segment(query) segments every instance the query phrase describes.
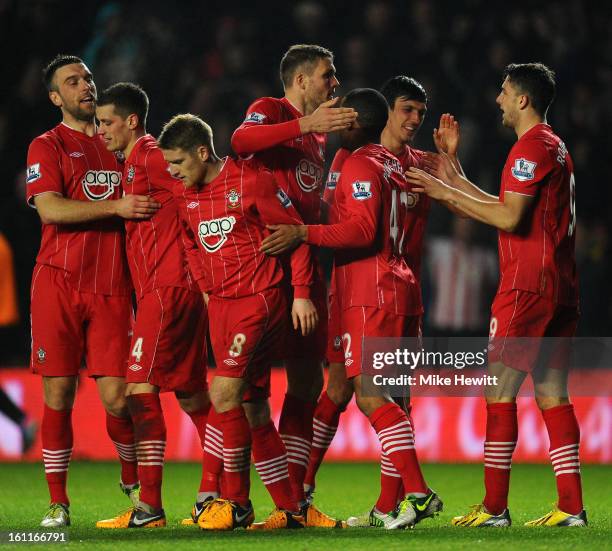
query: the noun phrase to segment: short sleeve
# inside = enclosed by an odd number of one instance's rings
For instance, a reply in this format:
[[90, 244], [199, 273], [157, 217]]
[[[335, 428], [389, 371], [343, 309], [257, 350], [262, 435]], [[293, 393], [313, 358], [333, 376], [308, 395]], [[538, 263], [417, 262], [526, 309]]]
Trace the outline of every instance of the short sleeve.
[[532, 197], [537, 195], [538, 191], [538, 184], [549, 174], [552, 169], [552, 164], [550, 155], [544, 143], [534, 140], [528, 140], [523, 142], [518, 142], [513, 148], [510, 153], [506, 167], [507, 172], [505, 176], [505, 191], [518, 193]]
[[265, 97], [257, 100], [251, 104], [247, 110], [245, 118], [241, 125], [243, 127], [256, 125], [269, 124], [273, 124], [278, 122], [279, 112], [279, 108], [273, 100], [274, 99]]
[[34, 206], [33, 199], [36, 195], [47, 192], [54, 192], [64, 195], [65, 192], [64, 187], [63, 177], [60, 165], [60, 155], [54, 145], [44, 138], [40, 137], [31, 142], [28, 152], [27, 160], [26, 183], [26, 201], [32, 206]]

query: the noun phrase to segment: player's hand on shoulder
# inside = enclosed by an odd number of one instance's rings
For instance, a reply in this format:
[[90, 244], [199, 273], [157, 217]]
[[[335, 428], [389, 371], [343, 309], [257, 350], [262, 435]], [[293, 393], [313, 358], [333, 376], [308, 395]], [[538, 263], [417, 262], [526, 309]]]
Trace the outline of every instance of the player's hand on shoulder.
[[298, 246], [301, 242], [305, 241], [306, 235], [306, 230], [305, 226], [279, 224], [281, 225], [268, 225], [265, 227], [273, 233], [267, 237], [261, 242], [260, 251], [266, 254], [274, 256], [278, 255], [293, 249]]
[[293, 300], [292, 313], [293, 326], [295, 330], [301, 329], [302, 336], [306, 336], [312, 333], [315, 329], [318, 323], [318, 313], [313, 303], [310, 299], [302, 298], [296, 298]]
[[303, 134], [312, 133], [327, 133], [349, 128], [357, 118], [358, 114], [353, 108], [335, 107], [338, 104], [339, 98], [334, 98], [323, 103], [311, 114], [299, 119], [301, 129]]
[[452, 114], [446, 113], [441, 115], [441, 116], [438, 128], [434, 128], [433, 135], [434, 144], [439, 153], [445, 153], [453, 157], [457, 155], [460, 138], [460, 126]]
[[135, 195], [129, 194], [116, 201], [116, 215], [125, 219], [146, 219], [150, 218], [161, 208], [161, 204], [156, 201], [151, 197], [143, 195]]

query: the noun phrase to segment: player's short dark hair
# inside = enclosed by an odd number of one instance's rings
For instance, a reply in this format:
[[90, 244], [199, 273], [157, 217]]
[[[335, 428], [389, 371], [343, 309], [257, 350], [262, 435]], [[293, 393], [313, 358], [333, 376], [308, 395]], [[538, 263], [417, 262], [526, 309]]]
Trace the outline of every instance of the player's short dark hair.
[[544, 117], [548, 109], [555, 97], [556, 83], [554, 71], [542, 63], [538, 62], [537, 63], [511, 64], [506, 67], [503, 74], [503, 79], [507, 78], [518, 91], [528, 96], [534, 109], [540, 116]]
[[42, 77], [43, 83], [47, 91], [57, 91], [57, 88], [53, 84], [53, 78], [57, 70], [63, 66], [78, 63], [82, 64], [84, 63], [82, 59], [73, 55], [59, 54], [49, 62], [44, 68], [42, 72]]
[[175, 149], [181, 149], [185, 151], [192, 151], [203, 145], [208, 147], [214, 154], [213, 135], [212, 127], [200, 118], [192, 114], [180, 114], [175, 116], [164, 125], [161, 133], [158, 138], [158, 143], [160, 148], [168, 150]]
[[344, 97], [342, 103], [342, 107], [351, 107], [357, 111], [358, 115], [357, 121], [362, 129], [366, 132], [371, 141], [378, 142], [381, 134], [388, 120], [388, 112], [389, 106], [384, 96], [377, 90], [370, 88], [356, 88], [347, 93]]
[[427, 103], [427, 95], [423, 86], [414, 78], [403, 75], [399, 75], [391, 78], [384, 83], [380, 89], [380, 91], [387, 101], [392, 110], [398, 97], [399, 98]]
[[317, 63], [321, 59], [329, 58], [332, 62], [334, 57], [330, 50], [318, 45], [302, 44], [297, 44], [291, 46], [283, 56], [280, 65], [280, 78], [285, 89], [290, 86], [296, 73], [299, 68], [303, 67], [306, 72], [310, 74], [314, 69]]
[[145, 128], [149, 105], [149, 100], [147, 94], [141, 87], [136, 84], [128, 82], [121, 82], [110, 86], [104, 90], [98, 95], [97, 106], [113, 105], [116, 113], [124, 119], [133, 114], [138, 115], [139, 125]]

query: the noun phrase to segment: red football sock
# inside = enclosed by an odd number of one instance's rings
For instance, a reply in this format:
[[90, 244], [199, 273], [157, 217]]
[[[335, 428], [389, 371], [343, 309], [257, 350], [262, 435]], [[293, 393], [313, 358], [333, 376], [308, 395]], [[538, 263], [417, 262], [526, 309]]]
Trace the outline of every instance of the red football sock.
[[308, 466], [304, 481], [304, 484], [313, 488], [315, 487], [315, 478], [326, 453], [336, 433], [339, 421], [340, 415], [342, 411], [329, 397], [326, 391], [321, 394], [321, 395], [314, 411], [313, 422], [313, 434]]
[[289, 477], [287, 455], [285, 447], [272, 421], [265, 425], [251, 429], [253, 456], [256, 470], [271, 496], [275, 504], [279, 508], [294, 512], [298, 511], [299, 507], [294, 497]]
[[405, 494], [401, 476], [395, 468], [385, 452], [381, 452], [381, 489], [380, 494], [375, 506], [377, 510], [384, 513], [388, 513], [396, 507], [399, 495], [402, 500]]
[[518, 434], [517, 409], [516, 403], [496, 403], [487, 405], [486, 438], [484, 445], [484, 474], [486, 495], [483, 502], [488, 512], [494, 515], [500, 515], [507, 507], [512, 456], [515, 448]]
[[161, 492], [164, 457], [166, 442], [166, 427], [159, 397], [155, 392], [129, 395], [127, 401], [130, 414], [133, 420], [138, 464], [138, 472], [141, 486], [140, 501], [157, 510], [162, 508]]
[[414, 435], [411, 422], [404, 411], [396, 403], [387, 403], [376, 410], [370, 417], [370, 421], [378, 436], [383, 450], [401, 476], [406, 494], [417, 493], [427, 494], [429, 490], [424, 480], [417, 457], [414, 444]]
[[242, 406], [219, 414], [223, 438], [224, 497], [245, 507], [249, 503], [250, 478], [251, 431]]
[[223, 469], [223, 437], [219, 415], [211, 406], [207, 419], [205, 438], [203, 448], [202, 476], [199, 491], [202, 493], [208, 493], [220, 495], [220, 479]]
[[574, 515], [580, 513], [583, 509], [579, 453], [580, 429], [574, 411], [573, 405], [569, 404], [555, 407], [542, 411], [543, 418], [547, 428], [550, 442], [549, 452], [555, 474], [558, 494], [558, 508], [562, 511]]
[[204, 446], [206, 426], [207, 420], [208, 415], [211, 408], [210, 403], [201, 409], [197, 411], [193, 412], [186, 412], [192, 421], [198, 433], [202, 447]]
[[[192, 421], [198, 433], [202, 449], [204, 448], [206, 428], [207, 418], [211, 407], [209, 403], [200, 410], [192, 412], [186, 412]], [[204, 454], [202, 460], [202, 475], [200, 485], [200, 489], [204, 485], [206, 485], [205, 476], [206, 474], [204, 470]]]
[[138, 477], [133, 425], [131, 417], [121, 418], [106, 412], [106, 424], [107, 432], [117, 450], [121, 466], [121, 482], [125, 485], [132, 485], [138, 483]]
[[45, 473], [50, 495], [50, 503], [62, 503], [69, 506], [70, 502], [67, 495], [66, 486], [68, 469], [73, 447], [73, 433], [71, 419], [72, 409], [60, 410], [54, 410], [45, 404], [44, 409], [41, 429], [43, 458], [45, 467]]
[[313, 431], [313, 423], [314, 405], [286, 393], [279, 422], [279, 432], [287, 451], [289, 475], [295, 498], [298, 503], [305, 501], [305, 497], [303, 485], [309, 461]]
[[[381, 453], [381, 491], [378, 499], [376, 503], [376, 509], [381, 512], [387, 513], [393, 510], [399, 501], [403, 500], [406, 494], [401, 476], [395, 468], [385, 452]], [[405, 412], [412, 426], [412, 419], [410, 415], [411, 411], [411, 405], [405, 405], [403, 409]]]

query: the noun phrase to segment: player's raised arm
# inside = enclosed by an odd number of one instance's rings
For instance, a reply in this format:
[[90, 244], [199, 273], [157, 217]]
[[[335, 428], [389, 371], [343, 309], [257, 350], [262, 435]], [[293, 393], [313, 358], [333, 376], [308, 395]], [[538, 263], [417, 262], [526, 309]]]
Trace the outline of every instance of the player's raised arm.
[[458, 150], [460, 139], [460, 126], [458, 122], [452, 114], [446, 113], [441, 115], [438, 128], [434, 128], [433, 135], [433, 140], [438, 153], [446, 153], [459, 174], [466, 176], [458, 158]]
[[303, 135], [298, 118], [283, 122], [279, 122], [279, 110], [272, 98], [260, 98], [248, 108], [245, 120], [234, 132], [231, 139], [231, 146], [238, 155], [245, 156], [265, 150]]

